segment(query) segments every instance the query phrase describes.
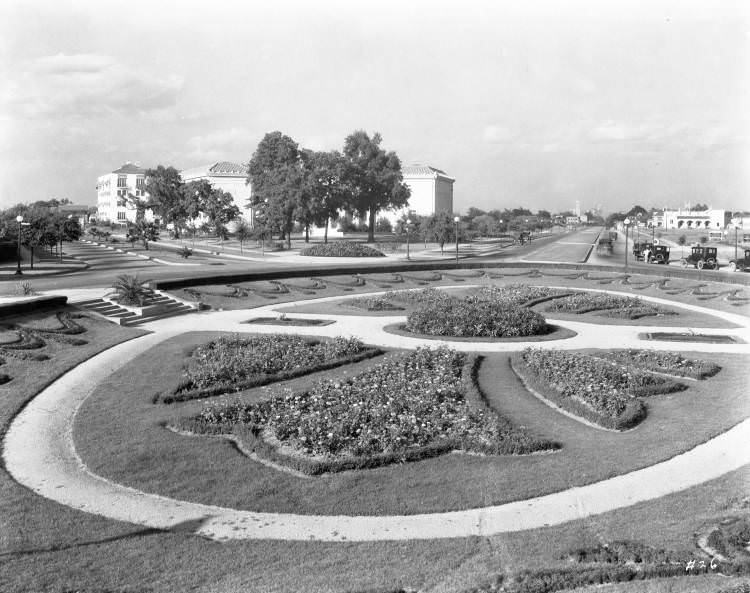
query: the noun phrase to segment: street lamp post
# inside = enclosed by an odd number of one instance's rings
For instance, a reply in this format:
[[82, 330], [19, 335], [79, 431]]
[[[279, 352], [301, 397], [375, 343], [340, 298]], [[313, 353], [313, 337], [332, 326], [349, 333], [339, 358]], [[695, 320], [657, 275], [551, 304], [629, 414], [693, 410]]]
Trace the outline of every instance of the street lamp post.
[[407, 249], [407, 260], [410, 260], [410, 228], [411, 220], [407, 219], [405, 223], [406, 225], [406, 229]]
[[15, 218], [18, 224], [18, 231], [17, 254], [17, 269], [14, 275], [23, 275], [21, 268], [21, 234], [22, 228], [23, 216], [19, 215]]
[[625, 268], [627, 271], [628, 263], [628, 236], [629, 226], [631, 222], [629, 218], [626, 217], [623, 222], [623, 223], [625, 227], [626, 238], [625, 245]]
[[456, 250], [456, 264], [458, 264], [459, 254], [459, 238], [458, 234], [459, 222], [460, 218], [457, 216], [455, 217], [454, 218], [455, 228]]

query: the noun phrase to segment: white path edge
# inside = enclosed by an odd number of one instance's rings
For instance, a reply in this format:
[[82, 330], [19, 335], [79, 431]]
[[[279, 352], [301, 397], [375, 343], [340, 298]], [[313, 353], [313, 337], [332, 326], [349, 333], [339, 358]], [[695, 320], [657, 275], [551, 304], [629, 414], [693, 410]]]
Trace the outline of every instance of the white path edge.
[[[199, 521], [194, 533], [217, 540], [254, 539], [349, 541], [373, 541], [482, 536], [554, 525], [651, 500], [714, 479], [750, 463], [750, 417], [728, 431], [684, 453], [653, 466], [588, 485], [527, 500], [465, 511], [399, 516], [325, 516], [243, 511], [177, 500], [123, 486], [91, 473], [77, 454], [71, 433], [76, 412], [102, 379], [148, 349], [172, 337], [188, 331], [212, 330], [321, 335], [359, 335], [369, 343], [408, 348], [425, 343], [433, 345], [437, 342], [397, 336], [381, 331], [384, 324], [402, 321], [404, 317], [373, 317], [299, 314], [294, 316], [336, 319], [336, 323], [325, 327], [294, 327], [247, 325], [241, 322], [266, 315], [294, 303], [277, 303], [256, 309], [198, 314], [158, 321], [147, 325], [154, 333], [115, 346], [77, 366], [41, 392], [14, 420], [7, 434], [3, 452], [6, 468], [18, 482], [47, 498], [90, 513], [155, 528], [168, 529], [190, 521]], [[555, 322], [580, 332], [577, 337], [561, 341], [534, 343], [536, 347], [560, 348], [609, 347], [645, 347], [677, 349], [682, 344], [639, 341], [636, 333], [664, 328], [597, 326], [581, 323]], [[748, 341], [750, 323], [747, 317], [645, 296], [641, 298], [716, 316], [743, 326], [732, 330], [699, 330], [734, 335]], [[682, 350], [713, 352], [750, 353], [749, 344], [692, 344]], [[461, 350], [506, 351], [519, 349], [523, 344], [444, 342]], [[346, 297], [327, 297], [318, 302]]]

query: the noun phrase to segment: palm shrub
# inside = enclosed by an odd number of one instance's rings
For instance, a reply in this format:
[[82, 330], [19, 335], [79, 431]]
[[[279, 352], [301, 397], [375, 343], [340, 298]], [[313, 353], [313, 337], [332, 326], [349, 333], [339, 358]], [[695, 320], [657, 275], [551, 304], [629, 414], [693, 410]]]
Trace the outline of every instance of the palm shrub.
[[117, 277], [112, 286], [115, 295], [113, 298], [122, 304], [134, 306], [142, 306], [145, 299], [153, 293], [152, 289], [145, 285], [151, 282], [151, 279], [139, 280], [137, 273], [135, 276], [131, 275], [121, 275]]

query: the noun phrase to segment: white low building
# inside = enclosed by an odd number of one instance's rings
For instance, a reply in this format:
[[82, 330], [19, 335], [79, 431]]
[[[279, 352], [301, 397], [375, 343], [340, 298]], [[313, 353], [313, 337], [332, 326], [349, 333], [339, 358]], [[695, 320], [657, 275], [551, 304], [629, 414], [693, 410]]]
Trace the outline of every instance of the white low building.
[[[127, 162], [119, 168], [109, 173], [97, 177], [97, 212], [96, 217], [97, 221], [126, 226], [129, 223], [135, 222], [137, 210], [132, 201], [137, 200], [145, 200], [148, 196], [145, 190], [145, 179], [146, 169], [137, 164]], [[153, 220], [151, 212], [147, 210], [146, 215], [147, 220]]]
[[698, 210], [682, 209], [670, 210], [666, 209], [653, 213], [650, 223], [654, 228], [675, 229], [682, 229], [686, 230], [695, 229], [722, 229], [725, 225], [725, 209], [720, 209]]
[[186, 169], [179, 173], [184, 182], [207, 180], [214, 189], [220, 189], [232, 195], [233, 200], [239, 209], [242, 216], [248, 223], [253, 224], [253, 209], [248, 206], [252, 193], [251, 186], [247, 184], [248, 164], [220, 161], [212, 164]]

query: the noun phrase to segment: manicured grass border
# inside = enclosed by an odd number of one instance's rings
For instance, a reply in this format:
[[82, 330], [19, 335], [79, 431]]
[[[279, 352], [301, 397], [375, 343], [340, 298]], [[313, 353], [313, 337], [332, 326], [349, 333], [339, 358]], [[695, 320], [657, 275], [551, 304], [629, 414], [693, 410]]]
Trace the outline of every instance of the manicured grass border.
[[350, 356], [339, 358], [311, 367], [307, 367], [271, 374], [261, 374], [247, 381], [228, 384], [222, 384], [207, 388], [181, 391], [182, 382], [165, 392], [159, 393], [154, 397], [154, 403], [160, 403], [169, 404], [229, 394], [299, 377], [313, 373], [332, 369], [341, 366], [358, 362], [381, 355], [385, 352], [379, 348], [367, 348], [361, 352]]
[[279, 318], [274, 317], [262, 317], [252, 319], [242, 322], [244, 324], [248, 324], [253, 325], [258, 324], [267, 325], [290, 326], [324, 326], [334, 324], [335, 320], [311, 319]]
[[548, 400], [556, 406], [573, 415], [607, 429], [620, 431], [629, 429], [634, 427], [646, 418], [647, 412], [645, 404], [639, 399], [632, 399], [633, 405], [626, 409], [622, 415], [614, 418], [599, 413], [575, 399], [562, 396], [538, 376], [524, 361], [521, 352], [511, 354], [510, 360], [512, 369], [522, 380], [526, 384], [542, 397]]
[[383, 330], [388, 333], [409, 337], [439, 341], [503, 343], [506, 342], [537, 342], [569, 339], [576, 336], [577, 332], [559, 325], [550, 324], [546, 324], [547, 333], [528, 336], [520, 336], [500, 338], [488, 337], [444, 336], [414, 333], [405, 329], [404, 323], [386, 325]]
[[[394, 463], [402, 463], [422, 460], [457, 451], [466, 451], [480, 454], [501, 455], [520, 455], [543, 451], [552, 451], [562, 448], [559, 443], [533, 437], [490, 408], [478, 386], [477, 377], [482, 358], [478, 355], [468, 355], [464, 363], [461, 380], [465, 399], [469, 407], [493, 414], [505, 424], [506, 432], [515, 436], [503, 441], [493, 448], [478, 449], [474, 443], [469, 444], [458, 438], [449, 438], [436, 443], [395, 452], [384, 453], [368, 456], [333, 459], [314, 459], [282, 453], [275, 444], [266, 441], [260, 431], [233, 424], [225, 426], [207, 423], [194, 417], [177, 419], [176, 423], [168, 425], [168, 429], [202, 435], [234, 435], [242, 441], [244, 449], [274, 464], [281, 465], [311, 476], [354, 470], [371, 469]], [[518, 437], [526, 437], [527, 442], [519, 442]]]

